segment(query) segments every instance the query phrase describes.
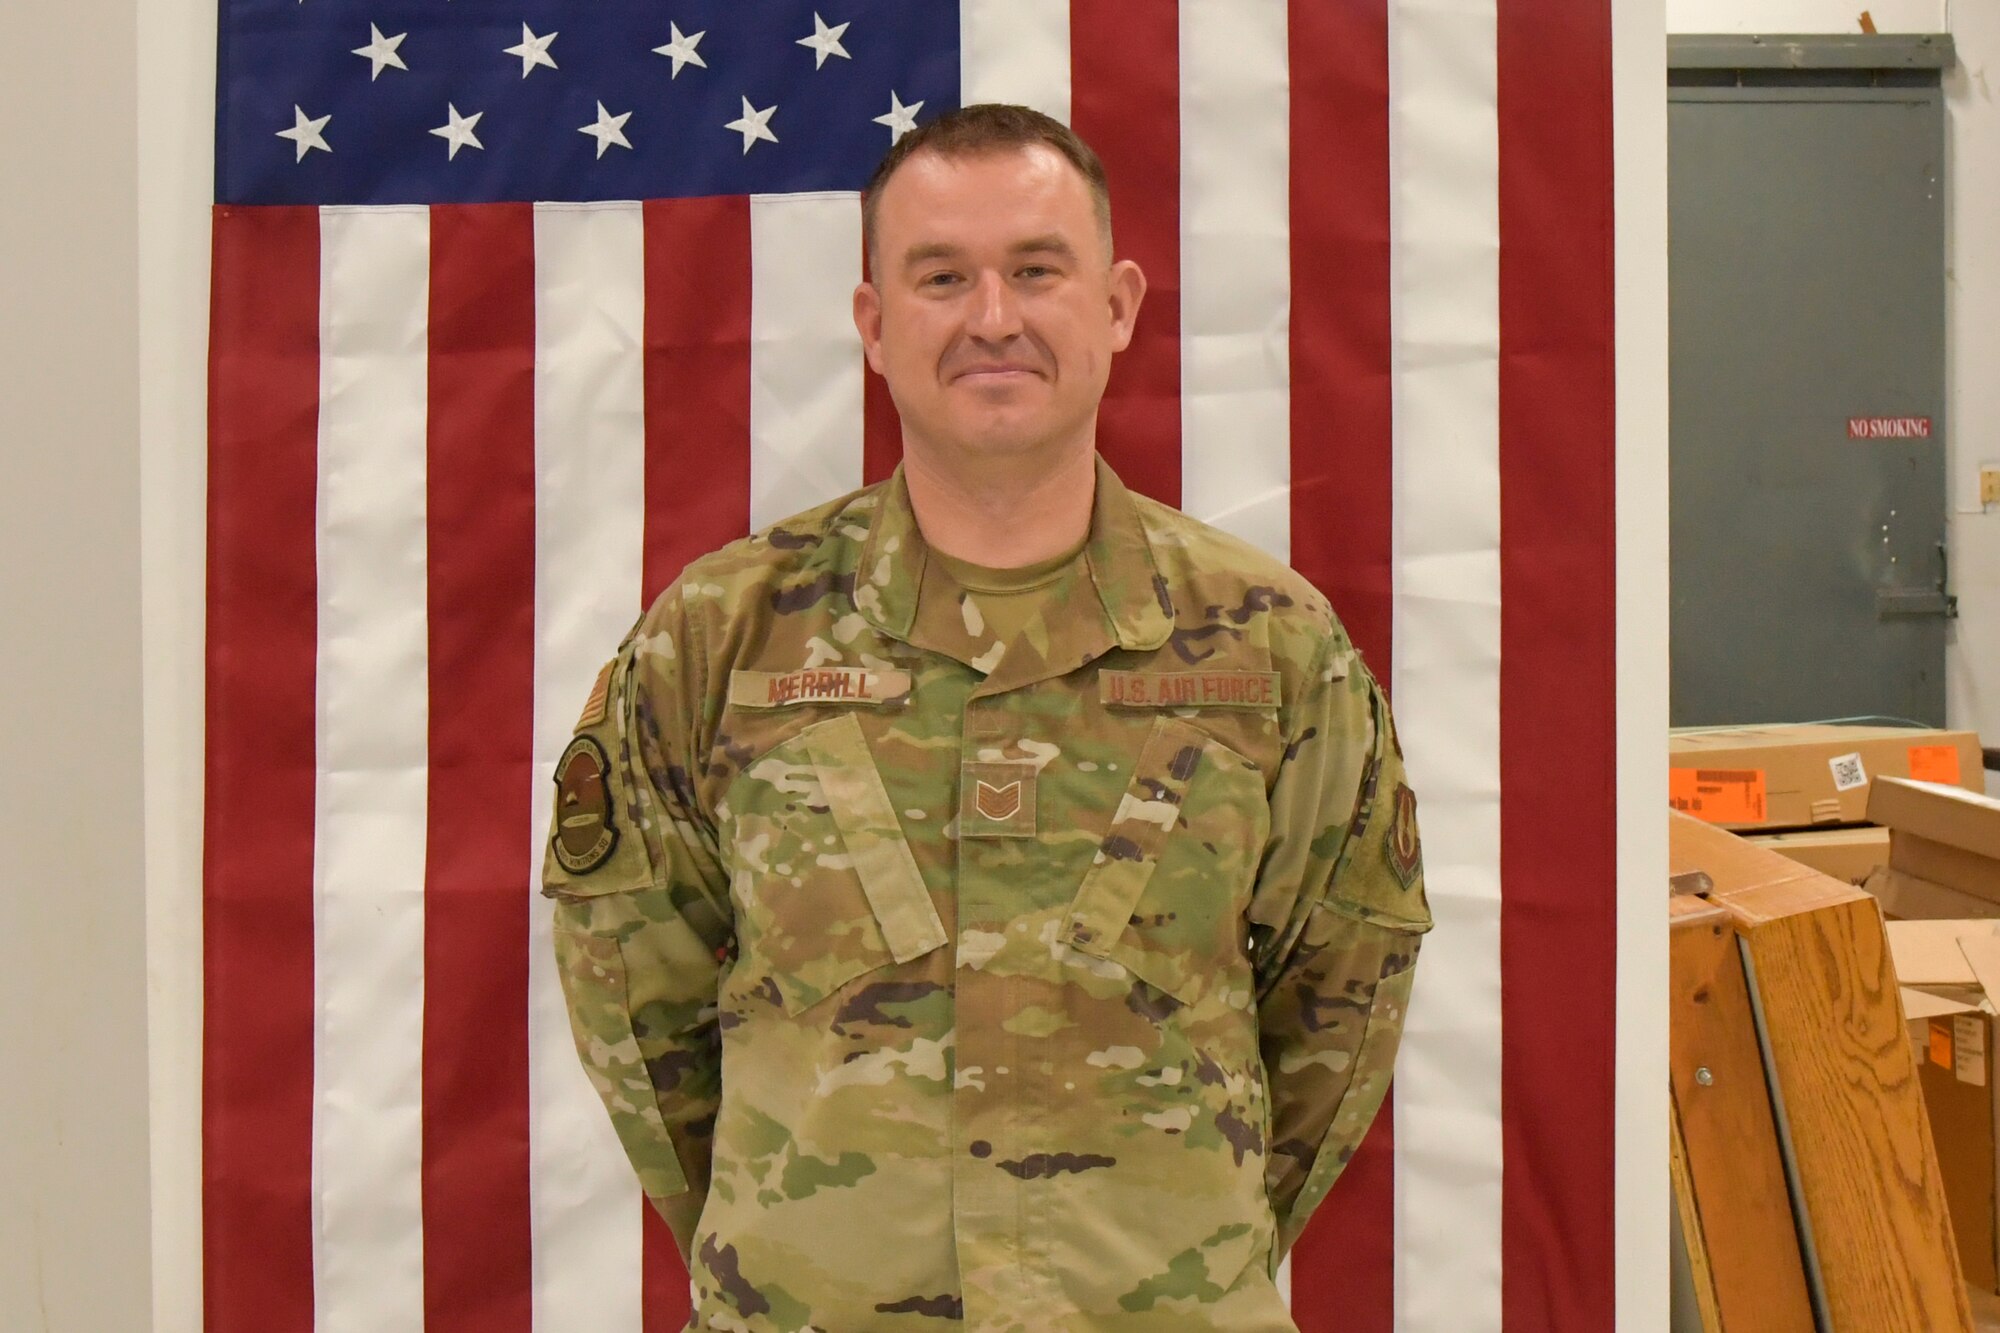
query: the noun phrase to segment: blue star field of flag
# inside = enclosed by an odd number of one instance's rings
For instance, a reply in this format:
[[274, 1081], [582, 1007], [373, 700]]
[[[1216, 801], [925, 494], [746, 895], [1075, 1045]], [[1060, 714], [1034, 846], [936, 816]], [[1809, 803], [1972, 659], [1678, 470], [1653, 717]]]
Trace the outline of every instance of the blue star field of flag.
[[628, 199], [859, 189], [897, 134], [958, 105], [958, 4], [932, 0], [222, 0], [218, 75], [217, 200], [234, 204], [405, 204]]

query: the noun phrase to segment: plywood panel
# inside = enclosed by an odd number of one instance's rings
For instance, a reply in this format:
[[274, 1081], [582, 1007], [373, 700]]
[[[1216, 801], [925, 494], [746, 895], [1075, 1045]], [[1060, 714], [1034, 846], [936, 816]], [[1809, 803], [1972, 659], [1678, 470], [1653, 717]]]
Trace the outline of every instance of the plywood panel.
[[[1937, 1333], [1971, 1329], [1971, 1314], [1957, 1263], [1955, 1245], [1879, 912], [1873, 900], [1857, 893], [1852, 899], [1781, 916], [1754, 912], [1737, 922], [1752, 964], [1751, 982], [1759, 998], [1833, 1328], [1886, 1333]], [[1754, 893], [1741, 906], [1755, 909]]]
[[1707, 1330], [1752, 1329], [1768, 1333], [1813, 1333], [1813, 1320], [1784, 1177], [1782, 1161], [1732, 919], [1727, 910], [1698, 898], [1670, 899], [1670, 1071], [1677, 1137], [1676, 1185], [1697, 1293]]

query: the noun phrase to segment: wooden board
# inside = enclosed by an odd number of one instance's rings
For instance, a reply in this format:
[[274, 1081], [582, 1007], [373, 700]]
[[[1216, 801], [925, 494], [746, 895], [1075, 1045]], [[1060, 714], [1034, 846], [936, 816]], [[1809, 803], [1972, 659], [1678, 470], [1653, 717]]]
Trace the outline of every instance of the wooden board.
[[1772, 1072], [1780, 1090], [1832, 1327], [1884, 1333], [1972, 1333], [1971, 1313], [1957, 1263], [1956, 1249], [1878, 907], [1864, 894], [1787, 913], [1763, 910], [1754, 893], [1732, 897], [1739, 932], [1746, 941], [1771, 1047]]
[[1814, 1325], [1767, 1087], [1732, 918], [1726, 910], [1695, 897], [1670, 899], [1670, 1076], [1676, 1134], [1676, 1192], [1704, 1325], [1710, 1333], [1738, 1329], [1777, 1333], [1813, 1333]]

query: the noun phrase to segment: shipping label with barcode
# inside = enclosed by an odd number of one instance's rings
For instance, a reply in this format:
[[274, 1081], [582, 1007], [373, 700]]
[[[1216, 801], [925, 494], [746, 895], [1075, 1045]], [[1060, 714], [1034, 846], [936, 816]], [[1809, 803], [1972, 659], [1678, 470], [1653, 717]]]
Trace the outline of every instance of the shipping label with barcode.
[[1868, 780], [1861, 754], [1856, 752], [1831, 758], [1828, 762], [1834, 785], [1837, 791], [1843, 792], [1868, 785]]

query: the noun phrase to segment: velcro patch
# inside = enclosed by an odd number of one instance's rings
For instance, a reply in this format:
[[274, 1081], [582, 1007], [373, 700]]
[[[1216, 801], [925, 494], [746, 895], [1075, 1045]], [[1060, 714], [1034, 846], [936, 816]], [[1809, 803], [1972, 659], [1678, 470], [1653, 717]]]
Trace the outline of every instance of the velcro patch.
[[960, 781], [959, 836], [965, 838], [1035, 837], [1036, 831], [1036, 766], [1031, 762], [963, 762]]
[[605, 864], [619, 842], [608, 777], [609, 764], [603, 747], [591, 736], [576, 736], [560, 757], [555, 774], [558, 796], [551, 835], [552, 848], [557, 862], [573, 875], [585, 875]]
[[614, 660], [606, 662], [597, 675], [595, 681], [573, 730], [580, 731], [603, 722], [607, 714], [608, 688], [615, 664]]
[[1100, 673], [1100, 703], [1128, 707], [1214, 707], [1260, 709], [1280, 706], [1280, 678], [1278, 673], [1249, 671], [1146, 672], [1106, 670]]
[[1394, 813], [1386, 837], [1386, 861], [1404, 890], [1411, 888], [1421, 872], [1421, 849], [1416, 824], [1416, 797], [1407, 785], [1399, 783], [1394, 795]]
[[827, 703], [879, 706], [906, 702], [912, 685], [908, 671], [850, 667], [820, 667], [780, 673], [737, 670], [730, 673], [729, 704], [743, 708], [776, 708]]

